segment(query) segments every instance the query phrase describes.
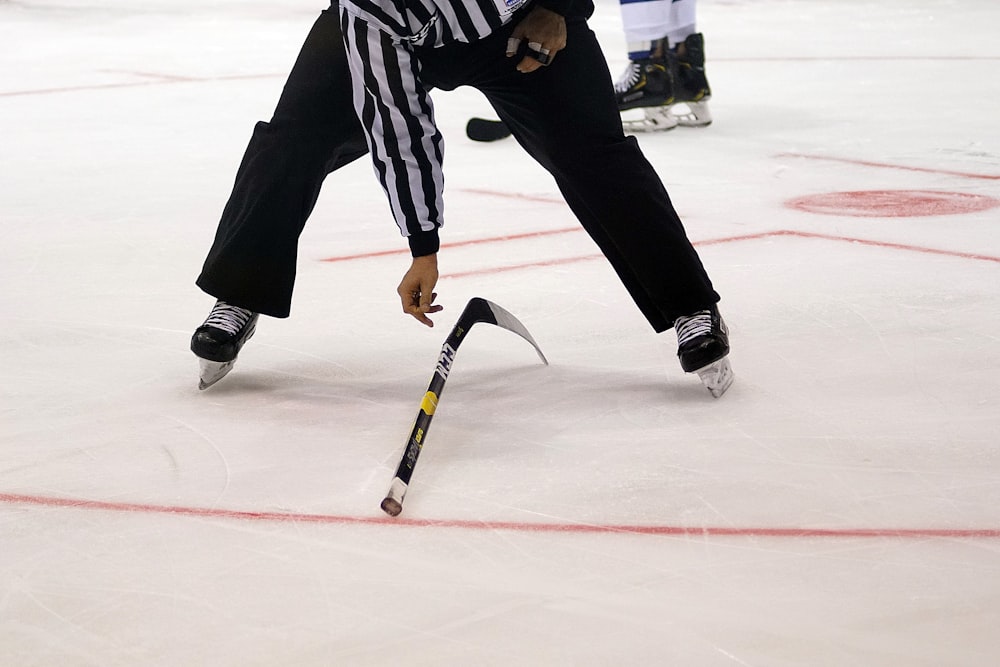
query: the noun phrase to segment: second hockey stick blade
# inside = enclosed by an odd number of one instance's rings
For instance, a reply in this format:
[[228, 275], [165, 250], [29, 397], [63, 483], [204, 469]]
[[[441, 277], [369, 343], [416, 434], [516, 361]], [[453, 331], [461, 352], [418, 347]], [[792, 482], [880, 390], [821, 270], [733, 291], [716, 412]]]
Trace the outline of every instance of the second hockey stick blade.
[[474, 141], [481, 142], [494, 142], [511, 136], [511, 132], [503, 121], [486, 119], [474, 117], [468, 121], [466, 129], [467, 137]]
[[542, 351], [522, 323], [510, 313], [498, 305], [479, 297], [474, 297], [468, 303], [443, 345], [435, 371], [423, 399], [404, 451], [387, 494], [381, 504], [381, 509], [391, 516], [398, 516], [402, 510], [402, 503], [446, 381], [453, 365], [458, 348], [473, 325], [481, 322], [495, 325], [517, 334], [532, 345], [543, 363], [548, 363]]

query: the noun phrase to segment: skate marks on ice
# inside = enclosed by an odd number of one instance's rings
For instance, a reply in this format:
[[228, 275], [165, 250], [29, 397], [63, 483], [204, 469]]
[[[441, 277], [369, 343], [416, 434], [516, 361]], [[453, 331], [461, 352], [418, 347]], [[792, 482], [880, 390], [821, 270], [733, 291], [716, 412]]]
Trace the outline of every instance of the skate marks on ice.
[[[253, 122], [271, 112], [280, 79], [211, 81], [212, 76], [287, 71], [318, 7], [296, 0], [291, 22], [287, 4], [226, 1], [228, 31], [174, 4], [137, 32], [58, 21], [55, 13], [11, 35], [15, 60], [6, 91], [136, 82], [137, 87], [1, 96], [11, 127], [5, 212], [17, 230], [0, 254], [5, 332], [0, 430], [4, 450], [1, 645], [13, 662], [71, 665], [200, 664], [427, 664], [639, 664], [989, 664], [996, 651], [997, 413], [997, 245], [989, 217], [995, 213], [888, 221], [815, 215], [784, 208], [784, 200], [815, 192], [887, 189], [966, 191], [996, 197], [991, 180], [780, 158], [788, 168], [774, 179], [774, 152], [792, 150], [985, 172], [998, 151], [985, 105], [965, 104], [959, 124], [952, 109], [926, 104], [928, 78], [994, 100], [997, 89], [985, 64], [934, 61], [937, 54], [993, 55], [996, 41], [969, 12], [997, 14], [995, 3], [977, 1], [950, 13], [927, 1], [878, 3], [862, 27], [837, 3], [726, 3], [704, 7], [717, 58], [712, 128], [639, 139], [655, 161], [724, 298], [738, 380], [720, 401], [679, 370], [672, 341], [657, 340], [637, 319], [587, 237], [578, 230], [508, 245], [472, 244], [448, 253], [443, 297], [456, 312], [466, 294], [481, 292], [516, 311], [553, 361], [543, 372], [498, 340], [464, 350], [403, 517], [422, 525], [351, 523], [373, 519], [440, 344], [440, 329], [421, 340], [379, 309], [383, 286], [394, 286], [400, 257], [328, 266], [309, 258], [368, 247], [399, 248], [386, 234], [385, 209], [367, 166], [338, 172], [307, 231], [293, 319], [265, 323], [227, 378], [199, 394], [187, 338], [205, 313], [191, 282]], [[510, 141], [481, 147], [460, 136], [474, 106], [449, 115], [444, 95], [436, 111], [450, 142], [450, 188], [475, 188], [499, 174], [510, 191], [539, 193], [531, 199], [450, 196], [449, 240], [576, 226]], [[829, 90], [873, 90], [854, 116], [797, 83], [801, 78]], [[855, 65], [841, 59], [844, 33], [867, 39]], [[920, 53], [935, 45], [921, 61], [880, 64], [875, 56]], [[761, 98], [759, 73], [793, 82]], [[175, 74], [178, 81], [144, 83], [139, 70]], [[358, 291], [348, 304], [335, 292], [342, 284]], [[616, 26], [602, 30], [602, 41], [622, 39]], [[759, 40], [773, 27], [790, 40]], [[108, 55], [96, 63], [83, 57], [92, 48]], [[618, 14], [606, 4], [594, 20]]]
[[[730, 289], [728, 320], [742, 379], [718, 402], [678, 368], [673, 343], [648, 334], [619, 301], [605, 299], [567, 327], [566, 313], [550, 313], [541, 302], [516, 307], [553, 364], [538, 370], [487, 327], [470, 342], [436, 419], [435, 436], [421, 458], [420, 492], [410, 500], [411, 517], [444, 521], [494, 517], [500, 521], [547, 517], [548, 522], [650, 525], [733, 526], [763, 529], [988, 530], [997, 521], [990, 504], [998, 485], [990, 478], [984, 426], [993, 416], [981, 392], [997, 382], [987, 370], [1000, 306], [990, 286], [996, 263], [804, 236], [781, 235], [753, 239], [754, 267], [744, 264], [745, 244], [716, 244], [704, 250]], [[399, 453], [416, 397], [426, 383], [427, 359], [405, 363], [403, 349], [386, 353], [383, 341], [349, 350], [352, 358], [371, 358], [403, 370], [392, 377], [357, 360], [345, 370], [287, 358], [289, 346], [276, 330], [267, 344], [255, 338], [238, 373], [195, 400], [166, 399], [173, 417], [193, 426], [194, 439], [173, 428], [170, 445], [177, 461], [195, 462], [206, 438], [228, 463], [227, 489], [218, 506], [264, 512], [273, 504], [301, 514], [368, 517]], [[197, 467], [177, 470], [142, 465], [127, 482], [89, 476], [64, 488], [85, 498], [138, 497], [157, 505], [160, 492], [180, 483], [193, 503], [204, 496]], [[142, 405], [164, 405], [160, 383], [135, 392]], [[8, 474], [11, 489], [38, 489], [36, 473]], [[941, 458], [941, 442], [962, 443], [960, 458]], [[127, 444], [108, 443], [104, 456], [121, 457]], [[151, 446], [129, 441], [127, 462]], [[961, 323], [961, 344], [953, 343], [955, 322]], [[868, 527], [849, 520], [855, 516], [868, 516]], [[71, 447], [78, 436], [67, 432], [64, 439]], [[143, 420], [156, 433], [157, 418]], [[938, 491], [927, 494], [928, 478]]]

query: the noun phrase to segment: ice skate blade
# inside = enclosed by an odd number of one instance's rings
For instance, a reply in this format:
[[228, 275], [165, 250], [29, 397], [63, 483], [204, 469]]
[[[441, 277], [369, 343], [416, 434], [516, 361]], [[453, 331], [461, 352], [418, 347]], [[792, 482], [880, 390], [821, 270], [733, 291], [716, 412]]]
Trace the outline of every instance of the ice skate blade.
[[735, 377], [727, 356], [704, 367], [696, 371], [703, 384], [715, 398], [721, 397], [732, 384]]
[[623, 128], [628, 134], [670, 131], [679, 125], [678, 120], [671, 115], [669, 106], [641, 108], [644, 116], [640, 118], [622, 117]]
[[675, 104], [670, 107], [669, 113], [677, 125], [684, 127], [688, 127], [701, 128], [706, 127], [712, 123], [712, 117], [707, 104], [707, 97], [701, 101], [680, 102]]
[[216, 383], [228, 374], [234, 365], [235, 360], [224, 362], [216, 362], [203, 359], [199, 359], [200, 367], [199, 390], [204, 390]]

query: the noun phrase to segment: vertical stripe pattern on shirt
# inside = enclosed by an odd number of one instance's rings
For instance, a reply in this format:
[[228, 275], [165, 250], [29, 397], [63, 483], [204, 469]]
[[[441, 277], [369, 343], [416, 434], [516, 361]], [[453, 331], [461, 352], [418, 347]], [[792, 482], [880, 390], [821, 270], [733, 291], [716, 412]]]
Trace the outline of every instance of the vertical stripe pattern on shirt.
[[502, 0], [340, 0], [341, 20], [351, 74], [355, 106], [366, 132], [376, 174], [387, 194], [394, 217], [404, 236], [442, 226], [443, 158], [443, 139], [435, 125], [431, 100], [419, 79], [420, 64], [414, 53], [415, 48], [432, 48], [456, 41], [470, 43], [484, 38], [511, 20], [515, 9], [522, 4], [522, 0], [509, 0], [509, 6]]
[[358, 55], [350, 58], [355, 104], [367, 133], [375, 172], [388, 197], [394, 217], [403, 234], [408, 236], [421, 230], [429, 231], [442, 225], [443, 157], [443, 138], [434, 123], [432, 102], [418, 81], [418, 63], [407, 46], [393, 41], [390, 36], [347, 13], [342, 13], [343, 33], [349, 54]]

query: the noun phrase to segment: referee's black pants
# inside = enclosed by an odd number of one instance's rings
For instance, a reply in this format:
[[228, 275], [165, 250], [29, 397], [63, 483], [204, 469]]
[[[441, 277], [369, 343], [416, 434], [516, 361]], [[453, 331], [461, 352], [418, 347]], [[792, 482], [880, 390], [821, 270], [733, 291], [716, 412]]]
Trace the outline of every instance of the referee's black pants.
[[[634, 137], [624, 137], [608, 68], [595, 36], [583, 20], [567, 20], [567, 47], [558, 53], [551, 65], [527, 75], [514, 69], [519, 58], [505, 58], [506, 42], [514, 24], [474, 44], [455, 43], [439, 48], [418, 50], [424, 84], [447, 91], [466, 84], [481, 90], [527, 152], [551, 173], [571, 209], [610, 262], [645, 317], [657, 333], [670, 328], [677, 317], [705, 309], [719, 300], [658, 175], [643, 155]], [[294, 279], [297, 241], [327, 173], [367, 153], [363, 132], [355, 115], [336, 11], [327, 9], [316, 22], [291, 73], [271, 123], [259, 123], [245, 155], [234, 188], [198, 283], [206, 292], [257, 312], [279, 317], [288, 316]]]
[[196, 284], [211, 295], [244, 308], [275, 317], [288, 317], [296, 271], [298, 239], [318, 198], [323, 181], [329, 173], [369, 153], [364, 132], [354, 110], [350, 80], [337, 7], [322, 11], [309, 33], [286, 82], [270, 122], [257, 122], [238, 170], [231, 195], [223, 211], [214, 240]]
[[594, 34], [583, 19], [567, 19], [567, 46], [556, 54], [552, 64], [525, 75], [515, 69], [520, 57], [505, 58], [506, 43], [514, 23], [475, 44], [454, 43], [440, 48], [419, 50], [422, 79], [432, 87], [447, 89], [469, 84], [483, 92], [519, 143], [552, 175], [569, 206], [612, 265], [635, 302], [657, 332], [669, 329], [676, 318], [707, 308], [719, 299], [657, 173], [644, 157], [634, 137], [624, 136], [606, 60]]

